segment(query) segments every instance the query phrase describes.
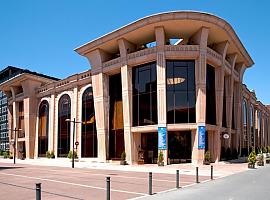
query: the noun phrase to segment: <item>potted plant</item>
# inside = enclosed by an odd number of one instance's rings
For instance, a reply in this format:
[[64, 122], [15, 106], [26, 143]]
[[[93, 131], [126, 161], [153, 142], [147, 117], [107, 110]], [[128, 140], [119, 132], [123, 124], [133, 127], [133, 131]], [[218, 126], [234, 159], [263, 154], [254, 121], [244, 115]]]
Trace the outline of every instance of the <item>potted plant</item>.
[[204, 158], [204, 160], [203, 164], [208, 165], [210, 165], [211, 159], [210, 151], [206, 151]]
[[248, 158], [248, 168], [250, 168], [254, 169], [255, 168], [256, 158], [256, 154], [254, 149], [249, 155]]
[[270, 164], [270, 153], [266, 153], [265, 163], [268, 164]]
[[259, 155], [258, 153], [256, 160], [257, 158], [257, 165], [260, 166], [264, 166], [264, 156], [261, 152]]
[[126, 154], [124, 150], [121, 154], [121, 158], [120, 165], [126, 165], [127, 164], [126, 159]]
[[144, 164], [144, 151], [143, 150], [139, 150], [138, 153], [138, 163], [139, 165]]
[[158, 166], [164, 166], [164, 158], [163, 153], [164, 152], [160, 151], [158, 157]]
[[[70, 159], [72, 159], [73, 157], [73, 151], [71, 150], [70, 150], [67, 157]], [[78, 160], [78, 156], [76, 151], [74, 151], [74, 159], [76, 159], [77, 162]]]

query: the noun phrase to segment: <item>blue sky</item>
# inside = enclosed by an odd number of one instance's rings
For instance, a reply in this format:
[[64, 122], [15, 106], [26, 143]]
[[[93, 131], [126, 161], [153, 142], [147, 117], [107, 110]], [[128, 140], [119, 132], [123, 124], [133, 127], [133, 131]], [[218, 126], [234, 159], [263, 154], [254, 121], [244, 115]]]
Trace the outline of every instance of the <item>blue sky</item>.
[[180, 10], [193, 10], [209, 12], [219, 16], [229, 22], [235, 30], [254, 61], [256, 64], [245, 72], [244, 81], [248, 86], [249, 89], [255, 89], [258, 99], [265, 104], [270, 104], [270, 92], [268, 92], [270, 69], [269, 59], [270, 33], [270, 1], [266, 0], [257, 1], [251, 0], [240, 1], [232, 0], [177, 0], [173, 1], [169, 0], [147, 0], [125, 1], [119, 0], [115, 1], [95, 0], [48, 0], [44, 1], [30, 0], [18, 1], [20, 0], [0, 0], [0, 70], [9, 65], [16, 66], [24, 68], [60, 78], [64, 78], [70, 75], [89, 69], [88, 61], [73, 51], [73, 49], [89, 41], [145, 16], [165, 11]]

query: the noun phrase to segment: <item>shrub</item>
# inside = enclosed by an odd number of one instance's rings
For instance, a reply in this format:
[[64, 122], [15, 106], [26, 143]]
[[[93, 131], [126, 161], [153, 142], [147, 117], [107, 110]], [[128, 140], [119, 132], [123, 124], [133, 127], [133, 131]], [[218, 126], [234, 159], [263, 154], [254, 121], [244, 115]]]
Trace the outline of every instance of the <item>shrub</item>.
[[126, 160], [126, 154], [124, 150], [121, 154], [121, 160], [124, 161]]
[[[73, 151], [71, 150], [70, 150], [67, 157], [70, 159], [72, 159], [73, 155]], [[78, 152], [74, 151], [74, 158], [77, 159], [78, 159], [77, 153]]]
[[7, 159], [9, 156], [8, 152], [6, 151], [4, 152], [3, 153], [4, 159]]
[[3, 156], [4, 151], [2, 150], [0, 150], [0, 156]]
[[206, 162], [210, 162], [209, 163], [211, 162], [211, 158], [210, 151], [206, 151], [204, 158], [205, 163]]
[[55, 158], [55, 155], [53, 151], [47, 151], [46, 153], [46, 157], [50, 159]]
[[254, 150], [249, 154], [248, 159], [249, 164], [255, 165], [256, 161], [256, 153]]
[[267, 148], [265, 147], [263, 147], [263, 153], [267, 153]]
[[164, 158], [163, 153], [164, 152], [160, 151], [158, 157], [158, 162], [160, 163], [164, 161]]
[[270, 153], [270, 146], [268, 146], [267, 149], [268, 153]]

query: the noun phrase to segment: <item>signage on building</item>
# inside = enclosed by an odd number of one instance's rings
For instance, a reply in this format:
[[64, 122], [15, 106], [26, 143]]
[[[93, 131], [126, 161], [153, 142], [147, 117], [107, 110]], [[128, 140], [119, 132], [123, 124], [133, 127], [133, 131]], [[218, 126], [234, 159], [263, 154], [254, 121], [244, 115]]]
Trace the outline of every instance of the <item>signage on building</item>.
[[201, 149], [205, 149], [205, 136], [206, 130], [205, 126], [199, 126], [198, 129], [198, 148]]
[[158, 127], [158, 150], [167, 150], [167, 131], [166, 127]]
[[229, 139], [229, 134], [228, 133], [224, 133], [223, 136], [224, 139]]

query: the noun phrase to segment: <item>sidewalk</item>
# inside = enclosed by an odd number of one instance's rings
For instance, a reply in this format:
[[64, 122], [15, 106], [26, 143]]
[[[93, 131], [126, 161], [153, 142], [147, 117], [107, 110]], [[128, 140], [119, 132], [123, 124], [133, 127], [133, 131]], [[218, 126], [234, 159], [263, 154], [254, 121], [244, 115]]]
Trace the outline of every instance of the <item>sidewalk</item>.
[[[194, 165], [190, 163], [186, 164], [176, 164], [168, 165], [163, 167], [159, 167], [155, 164], [136, 165], [121, 165], [117, 162], [118, 163], [103, 163], [87, 161], [79, 161], [75, 163], [75, 168], [101, 169], [106, 170], [132, 171], [135, 172], [149, 172], [158, 173], [175, 174], [176, 170], [180, 170], [180, 174], [195, 175], [196, 169], [197, 166], [199, 167], [199, 174], [201, 175], [210, 176], [210, 165], [199, 165]], [[243, 163], [243, 160], [240, 159], [232, 162], [226, 162], [212, 163], [214, 170], [214, 176], [221, 177], [230, 175], [244, 171], [248, 170], [247, 163]], [[28, 159], [24, 160], [16, 159], [16, 163], [21, 164], [40, 166], [52, 166], [70, 168], [71, 166], [71, 160], [67, 158], [53, 159], [41, 158], [36, 159]], [[0, 163], [13, 163], [13, 159], [6, 159], [0, 158]]]

